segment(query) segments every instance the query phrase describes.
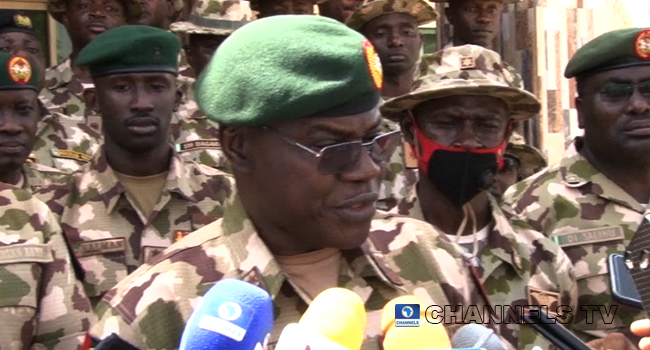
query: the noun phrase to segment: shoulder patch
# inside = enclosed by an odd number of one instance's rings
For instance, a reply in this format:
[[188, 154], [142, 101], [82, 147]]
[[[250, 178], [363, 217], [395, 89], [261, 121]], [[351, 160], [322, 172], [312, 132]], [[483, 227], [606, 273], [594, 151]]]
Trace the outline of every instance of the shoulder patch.
[[93, 157], [87, 154], [70, 150], [55, 149], [51, 149], [51, 155], [54, 157], [58, 158], [71, 159], [79, 161], [86, 163], [90, 162], [93, 158]]
[[567, 233], [554, 235], [550, 238], [557, 244], [562, 247], [568, 247], [577, 245], [598, 243], [616, 240], [623, 240], [625, 237], [623, 230], [620, 226], [609, 226], [607, 227], [603, 227]]

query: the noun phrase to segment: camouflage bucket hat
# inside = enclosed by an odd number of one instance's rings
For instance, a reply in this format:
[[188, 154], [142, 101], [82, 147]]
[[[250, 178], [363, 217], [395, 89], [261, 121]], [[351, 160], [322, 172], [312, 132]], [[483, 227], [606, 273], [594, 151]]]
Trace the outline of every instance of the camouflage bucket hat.
[[253, 15], [248, 1], [230, 0], [196, 0], [188, 21], [178, 22], [171, 24], [170, 29], [173, 33], [188, 34], [229, 35], [237, 29], [253, 20]]
[[[71, 0], [47, 0], [47, 11], [57, 22], [62, 23], [62, 15], [66, 10], [66, 5]], [[142, 10], [140, 5], [137, 1], [129, 0], [119, 0], [125, 8], [125, 16], [127, 20], [129, 19], [136, 18], [140, 16]]]
[[419, 78], [413, 83], [410, 93], [386, 101], [381, 108], [384, 117], [395, 120], [401, 118], [403, 111], [414, 109], [419, 104], [430, 100], [444, 97], [462, 95], [481, 95], [497, 97], [506, 102], [510, 111], [510, 117], [519, 120], [527, 120], [540, 112], [541, 105], [537, 98], [527, 91], [517, 88], [514, 84], [515, 78], [508, 70], [507, 65], [496, 52], [474, 45], [465, 45], [445, 49], [432, 54], [422, 56]]
[[510, 138], [505, 153], [519, 160], [520, 164], [520, 169], [523, 176], [527, 177], [539, 171], [547, 166], [547, 160], [540, 150], [536, 148], [526, 144], [524, 138], [515, 131]]
[[[461, 1], [462, 0], [429, 0], [430, 2], [439, 3], [445, 3]], [[507, 4], [520, 2], [523, 0], [498, 0], [499, 2], [503, 4]]]
[[434, 21], [438, 18], [438, 14], [432, 6], [426, 0], [373, 0], [375, 1], [366, 2], [346, 19], [345, 23], [349, 28], [360, 31], [365, 24], [378, 17], [385, 15], [396, 13], [401, 13], [410, 15], [416, 18], [418, 25], [422, 25], [430, 23]]

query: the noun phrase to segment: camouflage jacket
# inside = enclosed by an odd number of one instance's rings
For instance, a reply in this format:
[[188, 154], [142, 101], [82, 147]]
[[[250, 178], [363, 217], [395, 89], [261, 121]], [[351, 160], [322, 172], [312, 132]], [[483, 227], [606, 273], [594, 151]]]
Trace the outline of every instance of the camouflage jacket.
[[218, 137], [218, 125], [207, 118], [199, 109], [194, 97], [193, 87], [194, 80], [184, 77], [178, 77], [181, 86], [187, 86], [183, 101], [177, 113], [174, 114], [169, 128], [172, 140], [176, 151], [180, 154], [183, 159], [194, 161], [198, 163], [223, 170], [226, 170], [227, 160], [223, 154]]
[[[516, 87], [520, 89], [525, 90], [524, 81], [522, 77], [520, 72], [513, 66], [508, 64], [506, 64], [506, 70], [509, 71], [512, 76], [512, 86]], [[444, 46], [441, 50], [448, 49], [454, 47], [453, 40]]]
[[23, 166], [23, 170], [24, 180], [22, 188], [23, 189], [31, 193], [35, 192], [42, 188], [52, 184], [53, 183], [61, 181], [66, 177], [67, 173], [60, 170], [29, 161], [27, 161]]
[[83, 165], [88, 163], [99, 148], [104, 137], [98, 132], [87, 124], [75, 120], [65, 115], [58, 113], [51, 113], [44, 116], [39, 123], [37, 129], [37, 138], [30, 157], [32, 161], [70, 173], [77, 170]]
[[131, 197], [119, 182], [108, 163], [101, 147], [99, 151], [90, 163], [71, 175], [63, 182], [46, 187], [37, 192], [59, 218], [62, 229], [85, 273], [83, 281], [86, 292], [93, 302], [98, 301], [102, 295], [139, 266], [184, 236], [221, 217], [225, 199], [231, 195], [235, 187], [232, 177], [215, 169], [193, 163], [184, 163], [175, 153], [172, 159], [166, 183], [160, 198], [150, 217], [144, 217]]
[[[501, 210], [495, 198], [488, 194], [493, 218], [485, 247], [479, 256], [480, 266], [475, 267], [486, 295], [481, 301], [481, 289], [460, 304], [465, 306], [485, 304], [485, 299], [489, 299], [490, 305], [500, 307], [523, 305], [548, 305], [548, 314], [556, 312], [559, 305], [569, 306], [574, 316], [577, 303], [577, 287], [571, 263], [568, 258], [556, 244], [515, 217], [510, 216]], [[539, 346], [544, 349], [551, 348], [550, 343], [531, 328], [520, 324], [507, 324], [501, 323], [496, 331], [516, 349], [523, 350]], [[425, 221], [423, 213], [414, 189], [392, 212]], [[436, 235], [447, 237], [442, 231], [434, 228]], [[568, 318], [565, 327], [572, 328]]]
[[[411, 190], [418, 180], [417, 160], [411, 151], [410, 146], [405, 140], [402, 133], [402, 145], [396, 148], [392, 156], [388, 161], [388, 166], [381, 184], [379, 199], [377, 203], [377, 208], [381, 210], [388, 211], [392, 210]], [[383, 118], [385, 132], [392, 131], [400, 129], [400, 125], [393, 121]]]
[[[580, 336], [589, 340], [602, 337], [610, 332], [621, 332], [629, 335], [629, 326], [635, 319], [646, 318], [641, 311], [612, 301], [607, 262], [609, 254], [622, 253], [633, 237], [644, 217], [650, 212], [612, 181], [597, 170], [578, 152], [581, 147], [582, 139], [578, 137], [566, 152], [561, 162], [540, 172], [508, 189], [503, 198], [504, 210], [512, 211], [526, 221], [534, 228], [552, 239], [561, 246], [574, 264], [578, 282], [580, 306], [575, 328], [581, 332]], [[607, 314], [602, 318], [598, 308], [609, 310], [611, 305], [618, 305], [614, 319], [607, 320]]]
[[76, 77], [73, 72], [71, 60], [69, 57], [57, 65], [46, 69], [44, 89], [41, 91], [40, 96], [44, 103], [46, 108], [52, 112], [58, 112], [74, 118], [79, 121], [84, 120], [85, 114], [85, 100], [83, 94], [85, 87]]
[[27, 191], [5, 184], [0, 184], [0, 287], [0, 349], [43, 349], [66, 350], [77, 349], [95, 318], [91, 310], [91, 305], [75, 275], [70, 254], [59, 226], [45, 204], [30, 195]]
[[[275, 324], [270, 338], [271, 350], [286, 324], [297, 322], [311, 300], [305, 292], [289, 283], [286, 275], [258, 235], [238, 198], [234, 198], [226, 207], [224, 218], [190, 235], [161, 254], [150, 264], [144, 265], [107, 293], [97, 309], [100, 320], [93, 328], [92, 335], [101, 338], [114, 333], [140, 349], [177, 349], [185, 323], [205, 292], [221, 278], [239, 278], [255, 284], [269, 292], [275, 302]], [[447, 305], [446, 290], [451, 296], [471, 294], [466, 275], [463, 271], [460, 259], [447, 252], [450, 246], [440, 247], [428, 224], [408, 218], [392, 216], [379, 211], [372, 225], [369, 237], [360, 248], [343, 252], [338, 286], [356, 292], [365, 302], [367, 317], [366, 337], [362, 350], [380, 349], [380, 324], [382, 308], [389, 300], [404, 295], [417, 295], [426, 304]]]

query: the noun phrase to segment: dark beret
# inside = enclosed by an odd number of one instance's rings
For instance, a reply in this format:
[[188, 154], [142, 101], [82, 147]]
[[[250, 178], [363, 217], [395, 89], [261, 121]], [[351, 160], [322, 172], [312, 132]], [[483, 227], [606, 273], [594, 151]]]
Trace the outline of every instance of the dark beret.
[[0, 10], [0, 33], [13, 32], [22, 32], [36, 36], [36, 32], [33, 26], [32, 22], [30, 18], [19, 11], [15, 10]]

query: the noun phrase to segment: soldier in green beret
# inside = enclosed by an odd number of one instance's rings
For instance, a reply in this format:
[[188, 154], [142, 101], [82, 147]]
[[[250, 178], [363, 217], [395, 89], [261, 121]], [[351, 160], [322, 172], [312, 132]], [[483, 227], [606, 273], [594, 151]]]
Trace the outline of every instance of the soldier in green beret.
[[46, 187], [38, 192], [59, 218], [65, 233], [85, 273], [84, 286], [93, 303], [98, 302], [102, 295], [142, 264], [148, 262], [164, 249], [189, 233], [221, 217], [225, 200], [232, 194], [234, 185], [232, 178], [215, 169], [192, 162], [184, 162], [170, 144], [168, 127], [181, 96], [175, 85], [178, 68], [179, 38], [174, 34], [151, 26], [125, 25], [102, 34], [82, 50], [78, 58], [78, 64], [89, 68], [95, 87], [86, 91], [89, 108], [97, 111], [102, 117], [104, 142], [90, 162], [60, 183]]
[[[576, 328], [582, 338], [593, 339], [614, 332], [624, 332], [635, 345], [639, 340], [628, 331], [631, 322], [644, 316], [643, 311], [614, 302], [612, 298], [606, 263], [609, 254], [616, 253], [622, 254], [634, 236], [640, 234], [648, 224], [650, 193], [650, 58], [650, 28], [627, 28], [606, 33], [594, 39], [578, 49], [568, 63], [564, 74], [567, 79], [575, 79], [577, 94], [575, 101], [579, 126], [585, 134], [575, 138], [559, 163], [511, 188], [504, 194], [504, 204], [538, 230], [559, 244], [575, 264], [580, 296], [580, 306]], [[599, 316], [602, 309], [616, 310], [611, 320], [604, 320]]]
[[[367, 3], [362, 6], [345, 20], [346, 25], [364, 35], [375, 47], [380, 58], [383, 71], [382, 90], [382, 98], [387, 99], [408, 93], [416, 75], [423, 39], [418, 27], [436, 20], [438, 15], [434, 8], [426, 0], [376, 0]], [[385, 180], [382, 184], [378, 206], [382, 210], [390, 210], [396, 205], [398, 200], [404, 197], [409, 188], [413, 186], [417, 180], [417, 166], [406, 142], [402, 142], [402, 146], [397, 149], [391, 158]], [[386, 129], [395, 130], [400, 126], [386, 119]]]
[[[68, 172], [76, 170], [90, 157], [97, 148], [101, 135], [84, 124], [78, 121], [56, 112], [50, 112], [45, 106], [42, 99], [39, 99], [39, 119], [36, 134], [37, 138], [33, 144], [32, 152], [29, 157], [29, 161]], [[12, 10], [0, 10], [0, 48], [15, 55], [27, 57], [34, 63], [33, 69], [37, 70], [39, 79], [37, 87], [37, 95], [41, 92], [44, 85], [45, 64], [46, 60], [39, 40], [30, 18], [20, 11]]]
[[8, 53], [0, 53], [0, 108], [4, 113], [0, 113], [0, 181], [31, 191], [38, 189], [59, 179], [66, 174], [65, 172], [27, 160], [37, 140], [37, 126], [41, 118], [42, 111], [37, 91], [38, 84], [41, 80], [40, 73], [33, 61], [21, 56], [14, 56]]
[[1, 52], [0, 57], [0, 204], [0, 297], [0, 349], [77, 349], [90, 325], [94, 320], [89, 301], [80, 285], [76, 280], [71, 257], [60, 229], [52, 213], [42, 202], [31, 196], [31, 190], [49, 182], [65, 173], [41, 165], [25, 162], [35, 141], [36, 126], [40, 118], [40, 107], [37, 95], [37, 84], [40, 80], [39, 72], [28, 58]]
[[[394, 297], [416, 293], [426, 304], [448, 304], [445, 290], [454, 291], [449, 297], [470, 294], [460, 260], [441, 247], [427, 224], [406, 218], [388, 216], [375, 210], [381, 175], [387, 160], [400, 141], [397, 132], [384, 133], [379, 112], [381, 68], [371, 43], [360, 34], [331, 19], [319, 16], [296, 16], [286, 15], [257, 20], [235, 31], [220, 47], [200, 78], [197, 87], [197, 102], [207, 117], [219, 123], [222, 148], [232, 166], [237, 186], [237, 195], [229, 200], [222, 219], [190, 235], [164, 252], [153, 262], [142, 267], [113, 289], [97, 308], [102, 317], [91, 332], [100, 339], [115, 334], [124, 344], [111, 337], [116, 350], [126, 348], [124, 342], [136, 349], [177, 349], [184, 325], [203, 294], [215, 283], [224, 277], [243, 279], [266, 290], [274, 300], [276, 320], [267, 344], [272, 349], [285, 326], [298, 320], [311, 301], [322, 291], [337, 286], [355, 291], [365, 303], [368, 322], [363, 337], [363, 349], [380, 350], [382, 308]], [[459, 283], [448, 284], [452, 273]], [[159, 298], [161, 290], [166, 290], [164, 300]]]
[[[172, 32], [177, 33], [187, 44], [184, 48], [188, 62], [195, 74], [200, 75], [214, 53], [223, 41], [238, 28], [253, 20], [253, 15], [247, 1], [231, 0], [226, 1], [215, 0], [213, 1], [197, 1], [187, 21], [173, 23], [170, 28]], [[182, 102], [170, 125], [170, 132], [177, 151], [183, 158], [224, 170], [227, 162], [221, 151], [221, 147], [218, 138], [218, 125], [205, 117], [198, 107], [195, 100], [195, 80], [179, 76], [178, 80], [182, 80], [189, 86]]]
[[491, 194], [498, 200], [501, 200], [504, 192], [512, 185], [529, 177], [547, 166], [547, 162], [545, 156], [538, 149], [526, 144], [523, 137], [520, 134], [513, 132], [508, 142], [503, 159], [504, 162], [502, 167], [498, 169], [495, 175], [495, 180], [490, 190]]
[[48, 13], [65, 27], [72, 45], [72, 51], [68, 58], [56, 65], [47, 69], [45, 77], [45, 89], [41, 92], [43, 101], [49, 110], [73, 117], [79, 121], [86, 121], [99, 132], [101, 126], [93, 120], [85, 120], [86, 115], [83, 94], [85, 88], [91, 87], [92, 81], [88, 70], [77, 65], [76, 60], [81, 50], [100, 34], [113, 28], [126, 24], [127, 19], [138, 16], [141, 9], [138, 3], [127, 0], [48, 0], [47, 7]]

